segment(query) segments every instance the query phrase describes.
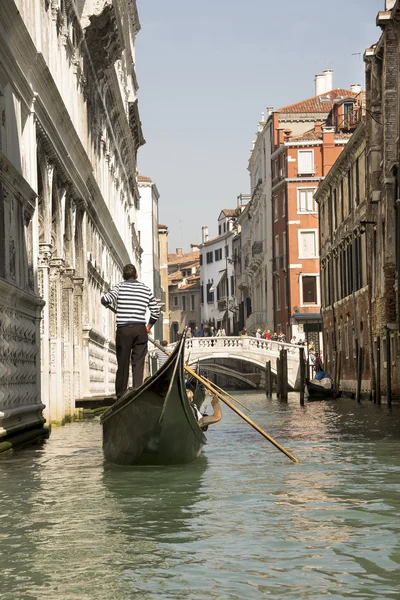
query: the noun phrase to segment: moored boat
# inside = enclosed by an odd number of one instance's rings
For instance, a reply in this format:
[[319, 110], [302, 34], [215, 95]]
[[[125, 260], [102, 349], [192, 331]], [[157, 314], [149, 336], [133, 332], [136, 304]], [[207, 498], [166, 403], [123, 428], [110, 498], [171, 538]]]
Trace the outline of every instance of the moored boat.
[[307, 380], [306, 384], [308, 395], [308, 401], [321, 400], [325, 399], [334, 398], [335, 394], [334, 383], [330, 377], [326, 377], [326, 378]]
[[174, 464], [191, 462], [200, 454], [202, 446], [206, 443], [206, 438], [198, 423], [186, 393], [184, 370], [184, 338], [177, 345], [167, 361], [152, 377], [145, 381], [141, 387], [135, 390], [129, 390], [111, 407], [103, 415], [101, 419], [103, 427], [103, 450], [105, 459], [113, 463], [125, 465], [142, 464]]

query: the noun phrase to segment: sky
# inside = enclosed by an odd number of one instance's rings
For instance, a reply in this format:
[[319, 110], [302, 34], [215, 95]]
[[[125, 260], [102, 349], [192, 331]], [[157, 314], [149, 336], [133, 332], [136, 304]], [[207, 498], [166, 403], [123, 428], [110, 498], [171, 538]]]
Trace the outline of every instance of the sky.
[[138, 171], [152, 178], [159, 192], [159, 222], [169, 227], [169, 253], [179, 247], [189, 253], [191, 244], [201, 243], [201, 227], [208, 225], [210, 238], [217, 236], [217, 220], [222, 208], [236, 208], [238, 195], [250, 193], [248, 162], [258, 123], [267, 106], [280, 107], [303, 100], [315, 94], [314, 76], [328, 68], [334, 69], [334, 87], [348, 88], [352, 84], [364, 82], [362, 53], [380, 38], [380, 30], [375, 23], [377, 12], [384, 9], [384, 0], [194, 0], [137, 0], [141, 28], [136, 41], [136, 69], [139, 85], [139, 110], [146, 144], [138, 151]]

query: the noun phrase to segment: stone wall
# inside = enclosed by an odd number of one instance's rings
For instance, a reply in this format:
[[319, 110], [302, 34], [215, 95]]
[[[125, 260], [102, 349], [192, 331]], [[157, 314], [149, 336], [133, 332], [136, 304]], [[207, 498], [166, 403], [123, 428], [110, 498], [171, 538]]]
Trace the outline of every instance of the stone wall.
[[123, 265], [131, 261], [140, 268], [141, 250], [135, 225], [139, 208], [139, 194], [135, 175], [137, 150], [144, 142], [138, 110], [134, 54], [135, 37], [140, 28], [134, 0], [83, 2], [14, 0], [2, 6], [0, 18], [0, 53], [5, 58], [0, 67], [0, 110], [1, 114], [0, 177], [1, 184], [0, 221], [5, 232], [0, 270], [0, 322], [5, 342], [0, 349], [3, 374], [0, 380], [0, 411], [24, 408], [33, 424], [31, 405], [35, 407], [36, 420], [42, 422], [41, 410], [45, 404], [44, 416], [51, 422], [62, 422], [74, 413], [76, 399], [113, 393], [116, 367], [114, 339], [116, 317], [100, 305], [100, 294], [120, 280]]

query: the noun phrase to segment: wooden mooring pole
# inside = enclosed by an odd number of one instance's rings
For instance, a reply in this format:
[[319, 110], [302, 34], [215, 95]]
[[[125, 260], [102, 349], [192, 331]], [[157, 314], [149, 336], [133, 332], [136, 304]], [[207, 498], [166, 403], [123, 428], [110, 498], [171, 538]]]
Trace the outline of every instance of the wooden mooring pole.
[[392, 396], [391, 373], [391, 344], [390, 331], [388, 328], [386, 331], [386, 364], [387, 386], [386, 384], [387, 389], [386, 391], [388, 407], [391, 407], [392, 401]]
[[380, 338], [378, 335], [376, 342], [376, 396], [375, 394], [376, 402], [377, 404], [381, 404], [381, 353], [380, 342]]
[[282, 380], [281, 397], [284, 401], [288, 399], [288, 378], [287, 355], [287, 350], [282, 348], [280, 352], [281, 356], [281, 374]]
[[279, 357], [277, 357], [276, 362], [276, 395], [278, 399], [281, 395], [281, 361]]
[[304, 405], [305, 393], [305, 368], [304, 347], [299, 347], [300, 372], [300, 405]]
[[266, 396], [269, 398], [273, 397], [272, 396], [272, 374], [271, 361], [267, 361], [266, 364], [266, 375], [265, 373], [266, 379]]

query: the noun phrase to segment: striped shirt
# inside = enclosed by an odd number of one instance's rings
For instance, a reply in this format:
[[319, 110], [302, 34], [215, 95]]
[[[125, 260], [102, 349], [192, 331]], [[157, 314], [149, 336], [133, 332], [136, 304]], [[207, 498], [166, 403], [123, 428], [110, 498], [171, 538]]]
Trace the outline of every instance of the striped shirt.
[[[157, 367], [159, 368], [167, 361], [169, 357], [166, 353], [159, 349], [156, 351], [157, 363]], [[170, 351], [167, 347], [164, 349], [168, 352], [170, 352]]]
[[150, 316], [149, 323], [154, 324], [158, 319], [160, 315], [160, 309], [156, 301], [150, 288], [143, 283], [136, 280], [131, 279], [118, 284], [111, 290], [101, 297], [101, 301], [103, 305], [111, 304], [117, 309], [117, 316], [116, 321], [117, 327], [136, 323], [142, 323], [146, 324], [146, 310], [150, 309]]

